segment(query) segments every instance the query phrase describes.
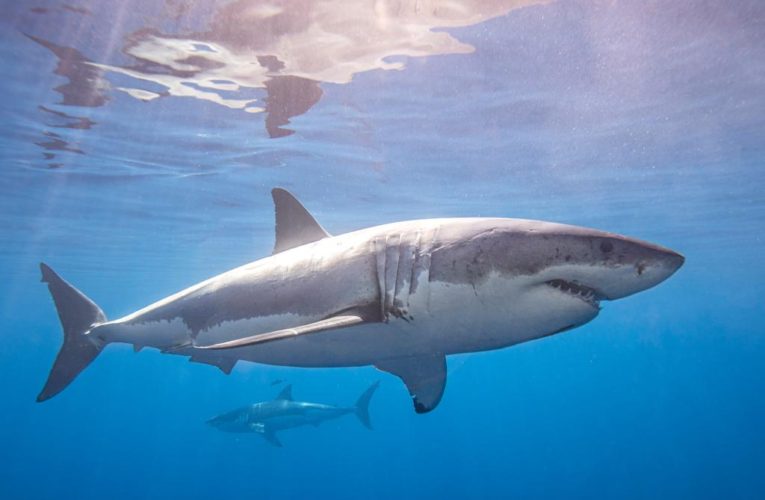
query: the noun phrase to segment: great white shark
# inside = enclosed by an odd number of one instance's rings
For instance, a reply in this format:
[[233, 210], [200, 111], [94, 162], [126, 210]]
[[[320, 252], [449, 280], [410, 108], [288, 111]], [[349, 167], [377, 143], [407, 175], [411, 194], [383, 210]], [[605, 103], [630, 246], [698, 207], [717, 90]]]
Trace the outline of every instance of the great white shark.
[[42, 263], [42, 281], [48, 284], [64, 330], [64, 342], [37, 401], [44, 401], [61, 392], [110, 342], [132, 343], [136, 350], [148, 346], [216, 366], [228, 374], [238, 360], [302, 367], [342, 367], [371, 365], [402, 378], [419, 414], [436, 408], [446, 387], [446, 355], [497, 349], [567, 331], [587, 323], [599, 315], [601, 301], [623, 298], [654, 286], [671, 276], [684, 263], [684, 257], [668, 248], [604, 231], [543, 221], [500, 218], [459, 218], [413, 220], [377, 226], [331, 237], [297, 199], [281, 188], [272, 190], [276, 216], [276, 241], [272, 255], [210, 278], [126, 316], [110, 321], [96, 304]]
[[310, 402], [295, 401], [292, 396], [292, 386], [288, 385], [278, 394], [274, 400], [261, 402], [236, 409], [217, 416], [207, 421], [208, 424], [222, 431], [234, 433], [255, 433], [262, 436], [273, 445], [281, 447], [281, 443], [276, 435], [277, 431], [308, 425], [317, 426], [326, 421], [338, 418], [351, 413], [355, 414], [365, 427], [372, 429], [368, 408], [370, 401], [380, 382], [376, 382], [360, 395], [354, 407], [342, 407]]

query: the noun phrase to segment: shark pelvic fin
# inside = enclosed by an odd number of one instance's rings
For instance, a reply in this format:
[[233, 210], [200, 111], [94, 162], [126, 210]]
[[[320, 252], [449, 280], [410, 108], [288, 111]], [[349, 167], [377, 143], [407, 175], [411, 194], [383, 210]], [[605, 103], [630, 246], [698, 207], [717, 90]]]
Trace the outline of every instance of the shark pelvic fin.
[[191, 362], [207, 364], [218, 367], [224, 374], [229, 375], [233, 369], [238, 360], [225, 357], [201, 356], [198, 354], [192, 354], [189, 360]]
[[275, 238], [274, 254], [296, 247], [317, 241], [330, 236], [316, 220], [292, 194], [281, 188], [273, 188], [272, 195], [275, 207]]
[[290, 401], [293, 399], [292, 396], [292, 385], [290, 384], [283, 388], [280, 392], [275, 398], [275, 400], [285, 400]]
[[439, 404], [445, 388], [446, 380], [446, 363], [444, 354], [427, 355], [396, 358], [378, 361], [374, 365], [379, 369], [391, 373], [402, 379], [413, 399], [414, 406], [417, 413], [426, 413], [432, 410]]
[[196, 349], [227, 349], [259, 344], [272, 341], [278, 340], [335, 329], [356, 325], [366, 321], [358, 315], [343, 315], [332, 317], [316, 322], [285, 329], [262, 333], [247, 337], [230, 341], [214, 344], [201, 346], [195, 345]]

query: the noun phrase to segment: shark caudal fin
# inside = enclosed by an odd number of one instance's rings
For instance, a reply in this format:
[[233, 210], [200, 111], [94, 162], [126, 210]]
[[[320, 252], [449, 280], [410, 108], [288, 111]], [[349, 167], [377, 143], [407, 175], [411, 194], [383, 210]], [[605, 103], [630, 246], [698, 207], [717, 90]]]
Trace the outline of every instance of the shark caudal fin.
[[60, 319], [64, 335], [63, 344], [55, 360], [45, 385], [37, 398], [38, 403], [44, 401], [56, 395], [69, 385], [83, 369], [87, 367], [100, 352], [102, 347], [94, 342], [86, 335], [95, 324], [106, 322], [106, 317], [100, 308], [91, 300], [59, 276], [47, 264], [41, 263], [42, 277], [41, 281], [47, 283]]
[[364, 426], [371, 430], [372, 428], [369, 413], [369, 403], [380, 382], [378, 381], [373, 384], [361, 394], [356, 403], [355, 410], [357, 416]]

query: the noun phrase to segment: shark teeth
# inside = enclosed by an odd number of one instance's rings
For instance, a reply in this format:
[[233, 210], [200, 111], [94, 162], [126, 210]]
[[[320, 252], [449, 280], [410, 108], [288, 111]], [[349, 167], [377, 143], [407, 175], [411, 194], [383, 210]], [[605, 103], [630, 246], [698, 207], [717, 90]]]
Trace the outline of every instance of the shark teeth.
[[545, 282], [546, 284], [563, 292], [576, 297], [586, 302], [594, 307], [599, 308], [600, 295], [593, 289], [575, 282], [571, 282], [560, 279], [556, 279]]

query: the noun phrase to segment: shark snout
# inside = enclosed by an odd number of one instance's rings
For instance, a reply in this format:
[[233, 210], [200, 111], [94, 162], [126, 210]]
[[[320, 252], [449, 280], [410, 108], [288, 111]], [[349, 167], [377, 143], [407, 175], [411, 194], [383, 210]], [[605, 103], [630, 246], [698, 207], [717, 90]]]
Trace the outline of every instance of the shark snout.
[[210, 426], [218, 428], [223, 427], [231, 422], [232, 420], [229, 415], [224, 414], [222, 415], [218, 415], [207, 420], [205, 423]]
[[658, 247], [655, 251], [658, 255], [653, 259], [658, 270], [657, 271], [659, 282], [663, 281], [668, 278], [678, 270], [685, 263], [685, 257], [679, 253], [669, 249], [661, 247]]
[[650, 243], [626, 238], [621, 241], [627, 260], [613, 270], [613, 276], [599, 288], [604, 298], [611, 300], [619, 299], [647, 289], [657, 285], [673, 275], [684, 263], [686, 257], [673, 250]]
[[663, 257], [667, 266], [672, 269], [672, 274], [676, 271], [683, 265], [685, 261], [685, 257], [681, 254], [669, 249], [664, 249], [664, 255]]
[[676, 272], [684, 264], [685, 260], [684, 256], [672, 250], [667, 249], [663, 249], [660, 257], [659, 258], [664, 269], [667, 274], [662, 280], [667, 278]]
[[631, 240], [631, 244], [636, 248], [631, 252], [635, 260], [634, 264], [636, 275], [641, 276], [647, 271], [652, 271], [654, 274], [653, 278], [658, 280], [657, 283], [666, 279], [676, 272], [683, 264], [685, 260], [684, 256], [668, 248], [650, 243], [637, 240]]

